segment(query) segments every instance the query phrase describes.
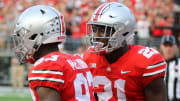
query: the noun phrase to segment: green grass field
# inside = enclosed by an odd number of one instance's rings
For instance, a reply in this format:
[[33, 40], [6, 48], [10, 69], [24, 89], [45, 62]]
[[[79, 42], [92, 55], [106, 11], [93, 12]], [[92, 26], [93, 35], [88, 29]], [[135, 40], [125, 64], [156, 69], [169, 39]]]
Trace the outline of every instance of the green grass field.
[[30, 94], [31, 93], [26, 91], [26, 92], [21, 91], [23, 92], [19, 91], [18, 92], [12, 91], [2, 91], [4, 92], [0, 92], [0, 101], [32, 101], [32, 99]]
[[30, 97], [22, 97], [8, 96], [2, 96], [1, 98], [0, 96], [0, 101], [32, 101], [32, 98]]

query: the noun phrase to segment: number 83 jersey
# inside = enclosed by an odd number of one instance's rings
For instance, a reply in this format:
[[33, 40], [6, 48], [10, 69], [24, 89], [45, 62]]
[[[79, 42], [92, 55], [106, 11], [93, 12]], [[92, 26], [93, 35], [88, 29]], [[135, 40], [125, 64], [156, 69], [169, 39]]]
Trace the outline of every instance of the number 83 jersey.
[[39, 101], [39, 98], [35, 89], [37, 87], [49, 87], [54, 89], [59, 92], [61, 99], [61, 101], [95, 101], [93, 91], [93, 82], [92, 84], [93, 79], [92, 75], [87, 65], [79, 56], [75, 56], [58, 52], [53, 52], [41, 58], [37, 61], [35, 63], [31, 69], [28, 76], [29, 86], [31, 90], [31, 94], [33, 99], [33, 101]]
[[91, 69], [93, 75], [94, 81], [94, 90], [96, 94], [97, 92], [98, 100], [101, 101], [145, 101], [145, 98], [144, 89], [149, 83], [155, 79], [160, 77], [164, 77], [166, 64], [163, 57], [161, 56], [159, 52], [152, 48], [150, 48], [138, 45], [130, 45], [130, 49], [122, 56], [115, 62], [111, 64], [109, 64], [105, 57], [105, 56], [98, 55], [95, 53], [91, 53], [86, 51], [84, 55], [84, 59], [85, 61]]

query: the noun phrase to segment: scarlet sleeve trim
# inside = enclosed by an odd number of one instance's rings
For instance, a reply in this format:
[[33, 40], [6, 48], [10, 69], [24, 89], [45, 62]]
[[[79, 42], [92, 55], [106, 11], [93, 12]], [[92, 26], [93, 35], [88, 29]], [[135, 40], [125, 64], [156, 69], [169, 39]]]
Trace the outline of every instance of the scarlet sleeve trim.
[[150, 69], [155, 68], [162, 65], [166, 64], [166, 62], [164, 61], [153, 65], [148, 66], [147, 69]]
[[144, 77], [156, 75], [158, 74], [166, 71], [166, 69], [162, 69], [151, 73], [144, 73], [143, 76]]
[[151, 65], [149, 65], [145, 70], [142, 76], [144, 77], [156, 75], [158, 74], [166, 71], [166, 62], [164, 61]]
[[31, 74], [33, 75], [29, 76], [28, 80], [31, 81], [37, 81], [35, 80], [44, 81], [56, 82], [64, 84], [64, 80], [60, 78], [63, 78], [60, 76], [63, 76], [63, 72], [61, 71], [47, 70], [32, 70]]
[[56, 82], [64, 84], [64, 80], [52, 78], [42, 77], [32, 77], [28, 78], [28, 81], [38, 81], [36, 80], [43, 81], [47, 81]]
[[42, 74], [46, 73], [51, 74], [63, 75], [63, 72], [59, 71], [47, 70], [33, 70], [32, 73], [41, 73], [39, 74], [43, 73]]

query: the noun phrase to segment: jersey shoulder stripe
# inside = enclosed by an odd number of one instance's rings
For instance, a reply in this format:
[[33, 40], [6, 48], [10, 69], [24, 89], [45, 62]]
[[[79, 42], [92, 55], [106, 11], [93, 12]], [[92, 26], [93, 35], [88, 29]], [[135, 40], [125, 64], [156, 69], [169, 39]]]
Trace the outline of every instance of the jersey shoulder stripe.
[[146, 68], [149, 69], [150, 69], [158, 67], [163, 65], [167, 63], [164, 61], [153, 65], [150, 65]]
[[166, 69], [164, 68], [159, 70], [158, 70], [154, 72], [148, 73], [144, 73], [143, 76], [144, 77], [156, 75], [160, 73], [162, 73], [166, 71]]
[[63, 72], [61, 71], [48, 70], [32, 70], [31, 74], [32, 73], [36, 73], [43, 74], [50, 74], [63, 75]]
[[47, 81], [56, 82], [64, 84], [64, 80], [60, 79], [53, 78], [41, 77], [30, 77], [29, 76], [28, 81], [38, 81], [36, 80], [41, 81]]

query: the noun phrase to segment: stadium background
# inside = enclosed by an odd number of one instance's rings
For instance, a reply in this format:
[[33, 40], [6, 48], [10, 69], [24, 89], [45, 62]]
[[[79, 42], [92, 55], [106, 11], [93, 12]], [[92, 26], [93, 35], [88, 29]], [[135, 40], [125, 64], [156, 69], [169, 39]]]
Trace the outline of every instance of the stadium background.
[[[12, 67], [11, 60], [14, 55], [12, 51], [12, 47], [13, 45], [11, 35], [12, 35], [16, 20], [20, 13], [30, 6], [41, 4], [46, 5], [52, 6], [59, 10], [64, 16], [66, 24], [66, 33], [68, 37], [64, 46], [60, 46], [62, 51], [73, 54], [78, 54], [82, 56], [84, 50], [87, 46], [85, 37], [86, 31], [86, 23], [90, 18], [95, 8], [103, 2], [108, 1], [106, 0], [0, 0], [0, 101], [31, 101], [30, 94], [28, 88], [27, 76], [30, 65], [24, 65], [25, 70], [24, 73], [24, 80], [25, 80], [24, 84], [25, 88], [18, 91], [14, 91], [11, 86], [12, 84]], [[160, 39], [162, 35], [171, 35], [171, 34], [175, 35], [179, 45], [180, 34], [179, 33], [179, 15], [180, 9], [179, 4], [180, 4], [178, 0], [120, 0], [108, 0], [109, 1], [115, 1], [122, 2], [126, 5], [132, 10], [135, 15], [137, 22], [137, 27], [136, 32], [135, 39], [131, 44], [139, 44], [152, 47], [159, 49]]]

